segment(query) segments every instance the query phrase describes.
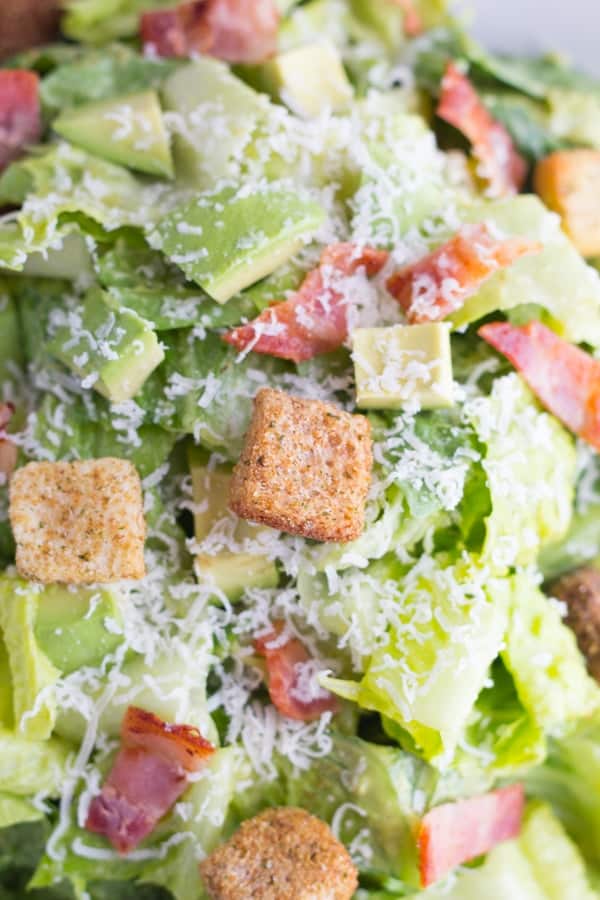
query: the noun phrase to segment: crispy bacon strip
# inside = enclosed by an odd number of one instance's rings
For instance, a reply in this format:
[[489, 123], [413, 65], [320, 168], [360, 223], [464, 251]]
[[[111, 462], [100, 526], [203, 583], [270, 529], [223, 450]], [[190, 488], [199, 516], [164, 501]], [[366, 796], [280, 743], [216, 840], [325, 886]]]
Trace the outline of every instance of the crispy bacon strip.
[[328, 246], [323, 253], [319, 267], [308, 274], [298, 291], [287, 300], [276, 303], [259, 315], [256, 319], [229, 332], [223, 339], [240, 351], [248, 350], [297, 362], [310, 359], [317, 355], [338, 349], [348, 337], [347, 307], [341, 283], [344, 278], [354, 275], [362, 268], [370, 278], [378, 273], [388, 261], [388, 252], [368, 247], [360, 248], [350, 242]]
[[420, 14], [417, 9], [413, 0], [391, 0], [402, 9], [404, 16], [404, 23], [403, 21], [404, 32], [407, 37], [416, 37], [423, 33], [424, 29], [424, 24]]
[[6, 431], [6, 429], [15, 410], [11, 403], [0, 404], [0, 484], [10, 478], [16, 466], [18, 453], [18, 448], [10, 439]]
[[310, 655], [300, 640], [285, 635], [285, 622], [275, 622], [271, 631], [255, 640], [254, 647], [257, 653], [265, 658], [267, 670], [269, 695], [274, 705], [282, 715], [295, 720], [310, 721], [317, 719], [325, 712], [336, 712], [339, 707], [338, 701], [333, 694], [315, 685], [314, 677], [315, 673]]
[[20, 156], [27, 146], [38, 141], [42, 133], [42, 124], [39, 94], [39, 79], [37, 74], [28, 70], [6, 69], [0, 71], [0, 171]]
[[123, 721], [121, 731], [121, 746], [111, 771], [99, 795], [92, 800], [87, 817], [86, 829], [105, 836], [120, 854], [127, 854], [137, 847], [141, 841], [151, 833], [160, 819], [164, 816], [188, 786], [188, 775], [198, 770], [215, 749], [193, 726], [168, 724], [153, 714], [135, 707], [129, 707]]
[[421, 881], [424, 888], [438, 881], [456, 866], [488, 852], [500, 843], [518, 836], [520, 832], [524, 807], [524, 790], [520, 783], [493, 792], [453, 803], [444, 804], [433, 809], [424, 816], [418, 832]]
[[454, 62], [449, 62], [442, 81], [440, 101], [437, 110], [437, 115], [460, 131], [472, 144], [473, 154], [480, 164], [480, 173], [489, 184], [489, 192], [491, 196], [502, 196], [518, 193], [523, 186], [527, 173], [527, 164], [517, 151], [510, 135], [504, 126], [492, 117], [480, 99], [467, 76], [461, 72]]
[[600, 361], [561, 338], [550, 329], [537, 321], [521, 326], [516, 326], [506, 322], [489, 323], [479, 329], [479, 335], [509, 360], [521, 374], [544, 406], [573, 432], [600, 451]]
[[493, 237], [485, 224], [465, 225], [452, 239], [427, 256], [393, 274], [387, 282], [387, 288], [404, 309], [408, 320], [412, 324], [440, 321], [463, 306], [466, 299], [476, 291], [487, 278], [497, 270], [508, 266], [524, 255], [539, 252], [542, 248], [542, 244], [522, 238], [515, 238], [500, 240]]
[[175, 8], [146, 12], [141, 16], [140, 25], [141, 37], [145, 48], [163, 57], [185, 57], [193, 53], [207, 54], [232, 63], [260, 63], [276, 53], [280, 13], [275, 0], [196, 0], [179, 4]]

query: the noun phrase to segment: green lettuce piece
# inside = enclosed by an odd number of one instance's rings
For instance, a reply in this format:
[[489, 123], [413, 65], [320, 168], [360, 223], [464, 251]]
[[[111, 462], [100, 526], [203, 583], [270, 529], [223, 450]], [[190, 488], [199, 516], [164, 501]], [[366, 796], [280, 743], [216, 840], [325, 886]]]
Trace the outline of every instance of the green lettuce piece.
[[509, 267], [493, 274], [466, 302], [451, 318], [457, 328], [480, 319], [493, 312], [509, 310], [524, 303], [535, 304], [548, 311], [554, 328], [569, 341], [600, 347], [600, 279], [596, 271], [587, 265], [561, 229], [558, 217], [548, 211], [537, 197], [524, 195], [514, 198], [491, 202], [477, 202], [464, 211], [464, 220], [471, 223], [485, 221], [492, 223], [509, 236], [521, 236], [540, 241], [543, 245], [543, 251], [522, 258]]
[[[122, 674], [131, 680], [131, 690], [118, 693], [103, 707], [99, 720], [99, 729], [113, 739], [119, 737], [122, 721], [128, 707], [134, 705], [152, 712], [165, 721], [182, 721], [197, 727], [208, 740], [214, 741], [216, 737], [215, 727], [208, 712], [206, 698], [206, 685], [208, 658], [205, 646], [197, 651], [194, 657], [194, 676], [192, 681], [189, 671], [190, 662], [187, 655], [176, 655], [164, 652], [154, 658], [146, 658], [140, 654], [133, 654], [122, 666]], [[106, 679], [100, 676], [89, 678], [79, 690], [85, 695], [86, 709], [82, 709], [79, 695], [75, 696], [71, 706], [64, 700], [58, 711], [55, 724], [55, 732], [64, 739], [79, 744], [84, 738], [88, 724], [85, 714], [101, 697], [106, 685]]]
[[[65, 225], [75, 220], [96, 236], [103, 236], [97, 225], [110, 232], [125, 226], [145, 227], [160, 217], [161, 186], [156, 184], [144, 184], [123, 167], [104, 161], [66, 143], [58, 143], [49, 147], [40, 155], [27, 157], [9, 167], [0, 178], [0, 202], [23, 202], [21, 211], [17, 215], [17, 233], [7, 234], [6, 259], [2, 249], [5, 231], [0, 232], [0, 260], [8, 267], [21, 271], [27, 255], [36, 252], [43, 252], [62, 243]], [[16, 194], [15, 181], [18, 172], [20, 197]]]
[[424, 900], [444, 897], [450, 900], [503, 900], [597, 900], [598, 895], [590, 886], [581, 855], [548, 807], [532, 803], [527, 809], [522, 832], [518, 839], [500, 844], [489, 853], [481, 866], [460, 871], [452, 879], [416, 895]]
[[[199, 780], [191, 784], [177, 805], [140, 847], [142, 853], [124, 857], [109, 849], [106, 840], [79, 827], [72, 808], [71, 824], [56, 844], [61, 854], [44, 854], [30, 883], [35, 888], [48, 887], [66, 878], [71, 884], [78, 900], [82, 900], [89, 885], [108, 876], [116, 881], [143, 882], [167, 886], [175, 900], [204, 900], [198, 869], [199, 860], [213, 849], [221, 839], [226, 828], [228, 810], [236, 785], [238, 752], [232, 747], [217, 752], [207, 763]], [[88, 848], [83, 854], [77, 853], [77, 847]], [[113, 898], [108, 883], [107, 897]]]
[[43, 817], [43, 813], [26, 800], [4, 792], [0, 792], [0, 829], [9, 827], [19, 823], [24, 823], [38, 820]]
[[8, 396], [4, 397], [9, 384], [15, 386], [10, 388], [12, 394], [15, 391], [22, 375], [22, 370], [24, 362], [18, 315], [18, 311], [7, 282], [0, 280], [0, 384], [2, 388], [0, 395], [0, 399], [10, 399]]
[[533, 795], [550, 803], [570, 835], [580, 848], [589, 865], [600, 867], [600, 755], [598, 749], [600, 745], [600, 717], [597, 713], [592, 719], [581, 724], [579, 728], [565, 739], [551, 741], [546, 761], [526, 775], [527, 790]]
[[[100, 255], [97, 264], [98, 278], [120, 305], [133, 310], [141, 317], [151, 322], [155, 330], [160, 331], [184, 328], [198, 324], [207, 330], [239, 324], [243, 318], [254, 318], [268, 303], [261, 307], [258, 286], [233, 298], [224, 306], [215, 302], [200, 288], [186, 282], [179, 268], [169, 264], [162, 254], [150, 248], [144, 241], [129, 236], [119, 240]], [[272, 299], [278, 299], [284, 294], [281, 290]]]
[[372, 655], [365, 673], [359, 682], [324, 677], [322, 682], [332, 691], [359, 704], [363, 708], [376, 710], [401, 727], [411, 738], [422, 755], [437, 765], [442, 765], [453, 757], [477, 699], [487, 679], [489, 667], [501, 648], [506, 629], [510, 596], [510, 581], [490, 577], [488, 571], [477, 564], [476, 560], [466, 556], [450, 564], [442, 558], [423, 557], [404, 578], [398, 588], [393, 625], [387, 633], [387, 639]]
[[90, 51], [73, 59], [67, 59], [43, 79], [40, 89], [42, 103], [46, 113], [53, 114], [70, 107], [159, 87], [165, 78], [179, 65], [177, 61], [144, 56], [123, 44], [113, 44], [96, 51]]
[[[222, 451], [228, 459], [234, 461], [238, 459], [252, 412], [252, 399], [257, 389], [255, 385], [271, 384], [277, 387], [277, 376], [289, 369], [288, 365], [266, 355], [257, 360], [251, 353], [242, 362], [237, 362], [237, 354], [213, 331], [202, 337], [195, 336], [188, 328], [161, 334], [165, 348], [165, 361], [149, 379], [136, 399], [136, 403], [145, 410], [150, 421], [170, 431], [194, 434], [195, 440], [208, 448]], [[255, 375], [253, 382], [248, 373]]]
[[67, 762], [72, 749], [68, 743], [55, 737], [45, 740], [31, 740], [23, 738], [12, 730], [0, 726], [0, 794], [8, 794], [18, 797], [28, 797], [40, 793], [51, 796], [59, 792], [64, 779]]
[[579, 145], [583, 144], [600, 150], [600, 87], [593, 93], [557, 88], [550, 91], [548, 97], [550, 109], [550, 125], [554, 133], [559, 137]]
[[35, 637], [35, 621], [37, 610], [36, 587], [23, 581], [4, 576], [0, 580], [0, 627], [8, 655], [13, 693], [13, 713], [17, 732], [30, 740], [44, 740], [50, 736], [56, 719], [56, 704], [53, 689], [60, 673], [41, 650]]
[[558, 150], [570, 147], [572, 142], [552, 132], [552, 122], [545, 107], [527, 97], [512, 91], [499, 91], [495, 93], [487, 92], [482, 95], [482, 99], [494, 118], [501, 122], [508, 130], [520, 153], [533, 163]]
[[75, 281], [79, 279], [83, 282], [87, 279], [92, 280], [93, 274], [92, 257], [84, 236], [81, 232], [66, 227], [64, 231], [64, 236], [60, 246], [49, 248], [43, 252], [33, 253], [29, 255], [23, 267], [22, 275], [31, 277], [64, 279]]
[[4, 640], [0, 634], [0, 725], [12, 726], [14, 721], [13, 706], [12, 687], [10, 665], [10, 661]]
[[66, 36], [80, 42], [99, 45], [115, 39], [134, 37], [138, 33], [140, 13], [175, 4], [164, 0], [68, 0], [65, 4], [66, 12], [62, 21], [62, 30]]
[[513, 677], [520, 701], [536, 723], [548, 733], [563, 728], [600, 708], [600, 688], [587, 674], [585, 662], [578, 648], [574, 634], [562, 621], [560, 611], [539, 589], [535, 581], [529, 574], [516, 574], [513, 579], [513, 595], [505, 647], [502, 652], [503, 661]]
[[531, 393], [516, 373], [494, 380], [491, 394], [468, 402], [465, 408], [465, 416], [473, 425], [481, 442], [486, 448], [483, 466], [487, 476], [491, 499], [491, 513], [486, 519], [486, 537], [483, 550], [484, 558], [499, 572], [512, 565], [527, 565], [535, 561], [541, 547], [561, 539], [567, 533], [572, 512], [576, 475], [576, 455], [572, 439], [552, 416], [539, 410]]
[[546, 740], [544, 731], [522, 702], [517, 692], [514, 679], [500, 658], [493, 662], [490, 674], [491, 684], [485, 686], [478, 697], [466, 727], [454, 764], [463, 776], [481, 771], [496, 777], [517, 777], [532, 766], [542, 762], [546, 754]]

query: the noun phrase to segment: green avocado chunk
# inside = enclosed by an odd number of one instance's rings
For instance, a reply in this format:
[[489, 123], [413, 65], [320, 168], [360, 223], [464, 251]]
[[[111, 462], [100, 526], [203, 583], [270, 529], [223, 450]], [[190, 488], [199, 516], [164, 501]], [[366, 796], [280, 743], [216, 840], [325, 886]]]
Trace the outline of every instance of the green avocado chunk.
[[237, 189], [230, 187], [214, 192], [206, 192], [175, 210], [161, 222], [150, 240], [182, 269], [188, 278], [196, 282], [217, 302], [224, 303], [240, 291], [270, 274], [292, 257], [324, 221], [324, 212], [319, 205], [287, 187], [275, 184], [261, 185], [251, 189], [246, 184]]
[[53, 123], [54, 131], [71, 142], [104, 159], [153, 175], [171, 178], [175, 175], [169, 141], [157, 93], [151, 90], [92, 103], [64, 111]]
[[[233, 539], [241, 544], [247, 540], [258, 541], [267, 530], [238, 519], [228, 508], [229, 490], [232, 472], [228, 467], [210, 468], [206, 465], [206, 454], [196, 448], [191, 448], [189, 456], [193, 488], [193, 497], [197, 511], [194, 516], [196, 542], [200, 542], [207, 538], [218, 523], [231, 519], [233, 524]], [[199, 579], [212, 583], [232, 600], [238, 599], [246, 588], [275, 588], [278, 583], [278, 573], [275, 563], [266, 556], [255, 552], [235, 552], [223, 549], [213, 554], [206, 552], [198, 553], [196, 557], [196, 572]]]
[[50, 660], [65, 675], [84, 666], [97, 666], [123, 642], [120, 626], [122, 621], [120, 606], [121, 596], [116, 590], [104, 588], [94, 589], [70, 588], [60, 585], [48, 585], [38, 596], [38, 605], [34, 631], [37, 642], [41, 649]]
[[156, 336], [147, 322], [132, 311], [122, 307], [108, 294], [95, 288], [87, 294], [82, 306], [72, 309], [67, 315], [65, 324], [60, 326], [48, 346], [49, 352], [82, 377], [84, 386], [93, 387], [115, 404], [132, 399], [151, 373], [163, 361], [164, 354]]
[[353, 98], [353, 90], [345, 71], [339, 53], [331, 43], [311, 43], [279, 54], [250, 73], [249, 77], [262, 89], [266, 91], [275, 99], [281, 100], [296, 114], [306, 118], [316, 117], [326, 109], [337, 111], [345, 109]]

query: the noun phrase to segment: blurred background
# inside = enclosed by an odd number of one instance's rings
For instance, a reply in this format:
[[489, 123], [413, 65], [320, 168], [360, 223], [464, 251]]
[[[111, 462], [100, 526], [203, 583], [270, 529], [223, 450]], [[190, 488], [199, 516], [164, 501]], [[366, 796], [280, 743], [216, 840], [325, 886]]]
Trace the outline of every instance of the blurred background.
[[[533, 54], [551, 50], [564, 52], [581, 67], [600, 75], [600, 0], [454, 0], [456, 9], [472, 23], [476, 34], [490, 49], [518, 54]], [[51, 36], [56, 26], [59, 0], [0, 0], [0, 56], [16, 47], [29, 45], [42, 34]]]
[[456, 8], [465, 14], [473, 22], [475, 33], [490, 49], [515, 54], [537, 54], [551, 50], [567, 54], [578, 67], [600, 75], [600, 0], [456, 0]]

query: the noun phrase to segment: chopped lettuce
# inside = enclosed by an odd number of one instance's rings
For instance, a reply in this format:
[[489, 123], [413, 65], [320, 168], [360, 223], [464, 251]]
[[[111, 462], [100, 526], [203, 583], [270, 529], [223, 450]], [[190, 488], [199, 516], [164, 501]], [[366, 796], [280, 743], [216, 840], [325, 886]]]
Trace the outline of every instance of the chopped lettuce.
[[5, 792], [0, 792], [0, 829], [9, 827], [19, 823], [23, 823], [35, 821], [43, 818], [43, 813], [30, 802], [20, 797], [17, 797]]
[[425, 556], [412, 568], [398, 585], [394, 604], [388, 615], [390, 622], [389, 630], [381, 636], [380, 645], [373, 653], [361, 681], [357, 682], [325, 677], [323, 682], [329, 689], [367, 709], [375, 709], [406, 731], [425, 758], [443, 767], [453, 757], [479, 694], [487, 679], [489, 667], [501, 648], [506, 629], [511, 586], [506, 580], [490, 578], [487, 570], [466, 556], [454, 563]]
[[67, 59], [43, 79], [40, 90], [41, 98], [45, 111], [50, 115], [70, 107], [157, 87], [179, 65], [176, 61], [144, 56], [124, 45], [114, 44], [103, 48], [99, 51], [92, 51], [73, 60]]
[[594, 347], [600, 346], [600, 278], [595, 270], [588, 266], [561, 229], [559, 217], [547, 210], [537, 197], [525, 195], [493, 202], [480, 201], [465, 210], [464, 219], [469, 222], [489, 221], [507, 235], [521, 236], [539, 241], [543, 246], [542, 251], [522, 258], [509, 267], [493, 274], [466, 302], [452, 317], [456, 328], [478, 320], [493, 312], [509, 310], [524, 303], [537, 305], [546, 310], [551, 317], [553, 326], [561, 335], [572, 342], [590, 344]]
[[550, 803], [571, 836], [577, 843], [589, 864], [600, 869], [600, 751], [600, 717], [597, 713], [593, 718], [583, 722], [576, 732], [563, 739], [551, 741], [548, 757], [544, 764], [528, 773], [526, 780], [528, 791]]
[[63, 740], [53, 737], [47, 740], [32, 740], [19, 736], [12, 730], [0, 727], [0, 795], [5, 793], [18, 797], [32, 797], [38, 793], [47, 796], [54, 796], [60, 789], [64, 779], [67, 762], [73, 748]]
[[168, 0], [66, 0], [66, 12], [62, 22], [62, 30], [66, 36], [83, 43], [100, 44], [116, 39], [134, 37], [138, 31], [139, 17], [142, 12], [177, 4]]
[[0, 579], [0, 628], [7, 651], [11, 677], [14, 723], [17, 732], [30, 740], [44, 740], [50, 736], [56, 720], [56, 701], [53, 687], [61, 673], [41, 650], [35, 635], [35, 622], [37, 611], [36, 585], [2, 575]]
[[534, 562], [541, 547], [560, 539], [567, 533], [572, 513], [576, 475], [576, 455], [572, 439], [551, 415], [540, 411], [527, 387], [518, 375], [513, 373], [495, 380], [490, 394], [467, 402], [465, 416], [474, 426], [480, 441], [487, 448], [483, 463], [491, 496], [491, 512], [486, 521], [485, 559], [499, 572], [511, 565], [527, 565]]
[[548, 733], [566, 726], [600, 708], [600, 688], [587, 674], [585, 662], [578, 648], [574, 634], [562, 621], [558, 607], [541, 592], [535, 580], [529, 574], [523, 573], [513, 577], [513, 594], [506, 637], [506, 645], [502, 652], [504, 663], [513, 676], [520, 701], [536, 723]]

